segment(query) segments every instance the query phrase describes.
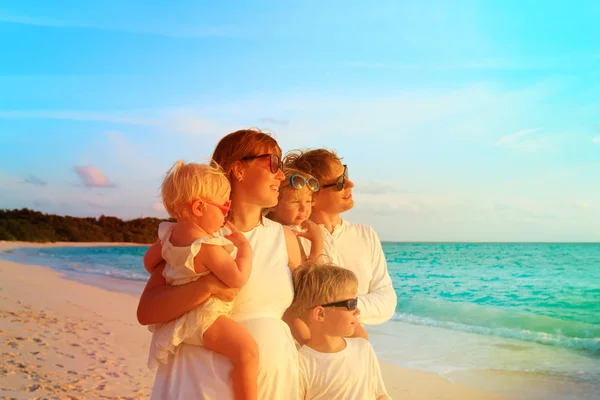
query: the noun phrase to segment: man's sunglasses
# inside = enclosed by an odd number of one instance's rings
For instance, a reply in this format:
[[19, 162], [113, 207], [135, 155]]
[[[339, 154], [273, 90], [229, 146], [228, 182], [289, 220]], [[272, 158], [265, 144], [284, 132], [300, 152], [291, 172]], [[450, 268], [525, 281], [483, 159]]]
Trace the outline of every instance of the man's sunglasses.
[[329, 303], [321, 305], [323, 307], [344, 307], [348, 309], [349, 311], [353, 311], [356, 310], [358, 302], [358, 298], [354, 298], [346, 300], [332, 303]]
[[330, 184], [322, 185], [320, 189], [324, 189], [335, 186], [337, 190], [338, 191], [342, 191], [344, 188], [346, 179], [348, 179], [348, 169], [347, 165], [343, 165], [344, 169], [344, 171], [342, 175], [338, 177], [336, 181], [334, 183]]
[[293, 174], [289, 179], [290, 185], [296, 189], [303, 189], [306, 185], [311, 191], [315, 192], [319, 191], [320, 185], [317, 179], [313, 177], [305, 178], [302, 176], [297, 174]]
[[224, 216], [226, 216], [228, 213], [230, 209], [231, 204], [231, 200], [228, 200], [223, 204], [222, 205], [208, 200], [201, 200], [205, 203], [216, 207], [220, 209]]
[[270, 171], [274, 174], [276, 174], [283, 166], [280, 156], [276, 154], [260, 154], [262, 155], [252, 156], [247, 156], [240, 159], [246, 161], [255, 159], [262, 158], [270, 157]]

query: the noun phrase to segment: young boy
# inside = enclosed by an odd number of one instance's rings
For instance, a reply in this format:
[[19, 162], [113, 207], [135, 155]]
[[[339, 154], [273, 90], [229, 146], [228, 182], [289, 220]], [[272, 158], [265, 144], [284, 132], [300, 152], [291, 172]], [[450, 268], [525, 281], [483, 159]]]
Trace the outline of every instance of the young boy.
[[314, 400], [358, 400], [373, 399], [382, 400], [391, 399], [386, 391], [377, 359], [373, 349], [367, 340], [357, 337], [352, 338], [358, 323], [357, 293], [358, 281], [354, 273], [346, 269], [330, 264], [318, 264], [310, 262], [296, 268], [292, 273], [294, 279], [295, 297], [291, 307], [292, 312], [304, 321], [310, 330], [310, 337], [303, 347], [299, 348], [300, 384], [299, 399]]

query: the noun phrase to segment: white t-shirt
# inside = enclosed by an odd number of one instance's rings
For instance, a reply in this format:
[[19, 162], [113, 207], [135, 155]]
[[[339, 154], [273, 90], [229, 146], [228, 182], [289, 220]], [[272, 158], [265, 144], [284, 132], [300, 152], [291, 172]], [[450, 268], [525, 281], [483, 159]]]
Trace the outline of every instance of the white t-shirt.
[[[357, 275], [359, 284], [358, 289], [359, 301], [358, 306], [361, 312], [360, 322], [367, 324], [380, 324], [389, 320], [394, 314], [397, 302], [397, 298], [387, 268], [387, 264], [380, 241], [374, 229], [368, 225], [356, 224], [342, 220], [341, 224], [337, 225], [332, 234], [321, 224], [324, 243], [324, 252], [331, 260], [335, 264], [352, 271]], [[306, 254], [310, 254], [311, 242], [305, 238], [301, 238], [301, 242]]]
[[347, 345], [345, 349], [335, 353], [320, 353], [305, 345], [299, 351], [300, 378], [299, 387], [299, 400], [360, 400], [391, 399], [386, 391], [378, 361], [371, 345], [367, 340], [360, 338], [345, 338]]

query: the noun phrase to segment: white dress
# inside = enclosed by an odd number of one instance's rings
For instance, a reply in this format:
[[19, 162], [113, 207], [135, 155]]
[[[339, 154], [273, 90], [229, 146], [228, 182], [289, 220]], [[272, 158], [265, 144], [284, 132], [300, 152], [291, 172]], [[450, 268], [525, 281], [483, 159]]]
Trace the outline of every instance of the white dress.
[[[288, 326], [280, 319], [293, 300], [293, 286], [290, 272], [288, 268], [288, 258], [285, 238], [282, 225], [263, 217], [263, 224], [244, 234], [250, 243], [253, 251], [253, 266], [249, 281], [241, 290], [234, 302], [231, 318], [240, 323], [247, 329], [257, 342], [259, 351], [258, 399], [265, 400], [275, 399], [279, 400], [296, 399], [298, 391], [298, 355]], [[169, 358], [166, 364], [159, 364], [151, 399], [180, 399], [229, 400], [234, 398], [230, 376], [231, 362], [223, 356], [202, 347], [182, 343]]]
[[[183, 342], [194, 345], [203, 346], [203, 335], [219, 316], [230, 316], [232, 308], [232, 303], [223, 301], [215, 297], [210, 297], [207, 301], [178, 318], [166, 323], [152, 325], [148, 327], [153, 334], [149, 352], [148, 367], [153, 368], [157, 367], [159, 363], [166, 363], [169, 355], [174, 353], [176, 347]], [[231, 255], [235, 252], [235, 248], [230, 241], [221, 236], [208, 236], [197, 239], [189, 246], [175, 246], [171, 244], [170, 237], [177, 224], [168, 222], [164, 222], [159, 225], [158, 234], [162, 244], [162, 256], [166, 263], [163, 274], [168, 285], [182, 285], [198, 279], [211, 273], [209, 270], [201, 273], [195, 273], [194, 259], [200, 250], [203, 244], [220, 245]]]

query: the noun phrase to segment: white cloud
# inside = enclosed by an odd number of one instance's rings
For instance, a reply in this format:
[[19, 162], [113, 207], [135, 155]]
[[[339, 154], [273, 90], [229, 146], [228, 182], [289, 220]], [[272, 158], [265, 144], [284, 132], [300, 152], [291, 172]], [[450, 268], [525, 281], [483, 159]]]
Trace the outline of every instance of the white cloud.
[[400, 187], [397, 183], [393, 182], [380, 181], [374, 180], [368, 180], [364, 181], [359, 181], [355, 182], [355, 187], [354, 191], [359, 193], [374, 194], [379, 194], [404, 193], [408, 191], [404, 188]]
[[125, 24], [98, 22], [87, 20], [61, 19], [11, 13], [4, 10], [0, 10], [0, 22], [56, 28], [78, 28], [125, 32], [156, 35], [177, 38], [212, 37], [230, 37], [235, 35], [235, 26], [228, 24], [217, 25], [199, 24], [187, 24], [183, 23], [175, 24], [166, 23], [162, 21], [152, 23], [148, 22], [144, 23], [139, 20], [130, 20]]
[[285, 126], [289, 125], [290, 121], [289, 120], [285, 120], [267, 117], [260, 118], [260, 120], [261, 123], [270, 124], [278, 126]]
[[496, 142], [497, 145], [502, 146], [509, 146], [514, 145], [520, 141], [524, 137], [540, 131], [542, 128], [535, 128], [531, 129], [522, 130], [502, 137]]
[[31, 174], [25, 178], [24, 181], [25, 182], [33, 185], [40, 186], [47, 186], [48, 182], [34, 175]]
[[497, 146], [509, 149], [521, 151], [532, 151], [537, 152], [543, 150], [545, 151], [558, 149], [560, 144], [563, 144], [567, 141], [571, 140], [577, 134], [573, 133], [550, 133], [544, 132], [539, 128], [538, 128], [519, 131], [512, 134], [501, 137], [496, 143]]
[[600, 136], [597, 136], [593, 138], [592, 141], [593, 143], [600, 144]]
[[590, 209], [590, 207], [589, 203], [582, 201], [574, 201], [570, 203], [577, 209], [582, 210], [586, 210]]
[[94, 121], [147, 126], [156, 124], [157, 120], [130, 115], [125, 115], [121, 112], [114, 112], [110, 113], [104, 112], [84, 111], [62, 110], [38, 110], [34, 111], [26, 110], [0, 111], [0, 118], [7, 119], [53, 119], [62, 120], [85, 121]]
[[217, 135], [221, 136], [228, 129], [217, 122], [213, 120], [199, 117], [198, 113], [191, 111], [176, 111], [169, 113], [162, 124], [167, 131], [187, 135], [204, 135], [208, 136], [213, 135]]
[[[143, 140], [133, 141], [131, 137], [119, 131], [109, 131], [105, 133], [108, 143], [108, 153], [102, 155], [104, 159], [112, 156], [116, 159], [114, 161], [123, 168], [137, 172], [147, 170], [152, 166], [153, 160], [150, 160], [142, 156], [143, 151], [147, 146]], [[97, 148], [92, 149], [88, 158], [91, 158], [92, 154], [97, 153]], [[96, 159], [99, 163], [101, 161]]]
[[463, 188], [455, 194], [441, 190], [436, 194], [386, 194], [372, 195], [356, 194], [356, 207], [343, 217], [354, 222], [371, 224], [383, 240], [400, 241], [587, 241], [600, 240], [596, 227], [600, 222], [600, 212], [591, 206], [591, 202], [578, 201], [564, 202], [558, 199], [549, 199], [542, 195], [536, 196], [531, 194], [509, 195], [500, 191], [488, 194]]
[[93, 166], [89, 165], [90, 166], [77, 166], [74, 168], [82, 182], [83, 186], [91, 188], [115, 187], [103, 173]]
[[156, 202], [152, 204], [152, 209], [158, 213], [166, 215], [167, 214], [166, 210], [164, 206], [161, 202]]

